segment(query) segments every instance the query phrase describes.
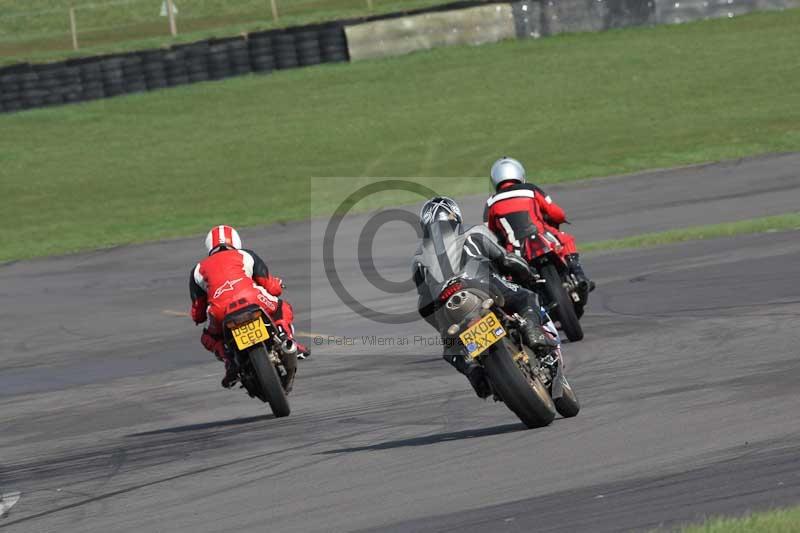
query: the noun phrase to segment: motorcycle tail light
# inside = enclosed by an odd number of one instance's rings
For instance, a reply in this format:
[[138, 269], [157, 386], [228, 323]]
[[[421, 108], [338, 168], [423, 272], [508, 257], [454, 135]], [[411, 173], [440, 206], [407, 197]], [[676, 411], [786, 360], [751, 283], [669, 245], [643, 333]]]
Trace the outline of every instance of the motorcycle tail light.
[[255, 320], [260, 319], [261, 315], [261, 311], [252, 311], [234, 316], [230, 318], [226, 321], [226, 327], [230, 329], [234, 329], [244, 325]]
[[462, 284], [457, 282], [452, 284], [448, 286], [440, 293], [439, 297], [440, 301], [444, 302], [448, 300], [452, 295], [456, 293], [462, 289]]
[[533, 238], [529, 240], [530, 251], [532, 252], [533, 256], [537, 257], [545, 254], [551, 250], [551, 245], [550, 241], [546, 240], [541, 234], [536, 234]]

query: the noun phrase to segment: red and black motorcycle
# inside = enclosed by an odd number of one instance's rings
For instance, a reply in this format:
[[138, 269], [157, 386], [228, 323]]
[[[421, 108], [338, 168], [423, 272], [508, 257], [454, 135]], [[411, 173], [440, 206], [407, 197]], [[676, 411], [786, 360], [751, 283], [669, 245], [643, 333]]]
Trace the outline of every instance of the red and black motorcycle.
[[556, 236], [549, 232], [543, 232], [531, 237], [530, 243], [534, 257], [529, 261], [530, 266], [534, 269], [543, 282], [538, 290], [544, 305], [559, 324], [566, 337], [573, 342], [583, 340], [583, 332], [579, 319], [583, 314], [585, 306], [588, 300], [588, 288], [582, 285], [570, 270], [568, 265], [559, 254], [562, 245]]
[[286, 395], [291, 391], [297, 369], [297, 346], [258, 305], [247, 305], [242, 308], [227, 314], [224, 320], [224, 335], [225, 349], [232, 355], [238, 366], [239, 380], [250, 396], [269, 404], [276, 418], [290, 415], [290, 407]]

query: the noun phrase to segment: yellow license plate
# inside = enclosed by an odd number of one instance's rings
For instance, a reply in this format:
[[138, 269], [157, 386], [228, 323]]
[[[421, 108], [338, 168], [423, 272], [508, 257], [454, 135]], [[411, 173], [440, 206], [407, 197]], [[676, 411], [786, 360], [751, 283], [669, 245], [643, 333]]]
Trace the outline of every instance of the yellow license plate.
[[259, 318], [233, 330], [232, 331], [237, 347], [241, 350], [265, 341], [269, 339], [269, 334], [263, 321]]
[[460, 338], [467, 350], [469, 356], [473, 358], [477, 357], [492, 345], [499, 341], [502, 337], [506, 336], [506, 332], [496, 315], [492, 312], [490, 312], [473, 325], [459, 335]]

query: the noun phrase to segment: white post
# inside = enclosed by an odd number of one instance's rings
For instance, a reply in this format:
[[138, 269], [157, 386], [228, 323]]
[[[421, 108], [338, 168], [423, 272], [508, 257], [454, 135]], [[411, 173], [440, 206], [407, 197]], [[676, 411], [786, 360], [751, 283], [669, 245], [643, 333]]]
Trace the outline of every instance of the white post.
[[71, 30], [73, 50], [77, 51], [79, 49], [77, 33], [77, 28], [75, 12], [75, 8], [71, 6], [69, 9], [69, 14]]
[[370, 11], [374, 10], [373, 9], [373, 0], [366, 0], [367, 5], [367, 9]]
[[173, 37], [177, 36], [177, 31], [175, 17], [173, 0], [166, 0], [167, 4], [167, 8], [170, 32]]
[[277, 0], [270, 0], [273, 21], [277, 22], [279, 19], [277, 4]]

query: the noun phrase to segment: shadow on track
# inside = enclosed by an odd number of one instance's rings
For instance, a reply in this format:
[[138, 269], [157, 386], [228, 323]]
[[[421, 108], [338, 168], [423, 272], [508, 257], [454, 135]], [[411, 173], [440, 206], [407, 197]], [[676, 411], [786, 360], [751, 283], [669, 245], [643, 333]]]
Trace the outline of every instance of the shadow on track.
[[244, 425], [256, 422], [263, 422], [274, 418], [274, 415], [271, 414], [267, 415], [263, 415], [211, 422], [172, 427], [131, 434], [125, 437], [133, 437], [150, 436], [164, 434], [171, 434], [227, 427]]
[[316, 455], [323, 455], [369, 451], [392, 449], [413, 446], [423, 446], [445, 442], [491, 436], [520, 431], [527, 431], [526, 426], [521, 423], [512, 423], [486, 428], [465, 430], [453, 432], [441, 433], [419, 437], [410, 438], [384, 442], [372, 445], [344, 448], [322, 452]]

